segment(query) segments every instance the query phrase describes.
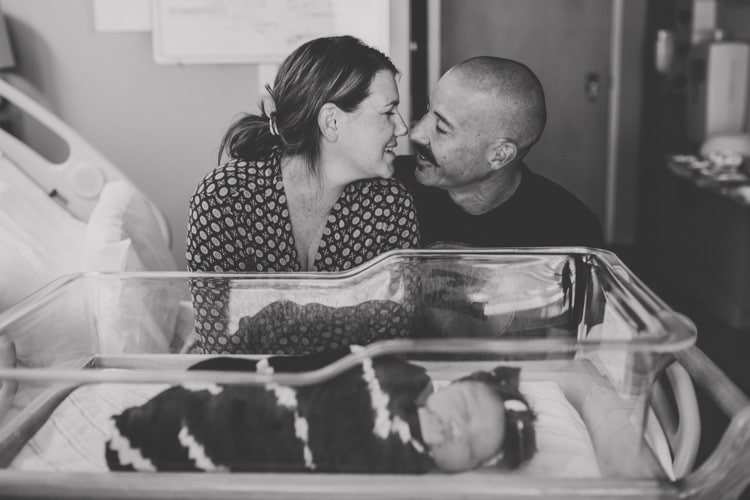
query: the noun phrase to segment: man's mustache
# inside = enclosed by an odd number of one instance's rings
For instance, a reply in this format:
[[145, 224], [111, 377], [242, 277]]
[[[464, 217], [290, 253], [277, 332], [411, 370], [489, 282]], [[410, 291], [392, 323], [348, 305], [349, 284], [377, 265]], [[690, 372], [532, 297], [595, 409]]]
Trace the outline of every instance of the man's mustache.
[[416, 143], [412, 143], [414, 149], [418, 155], [420, 155], [432, 163], [437, 164], [436, 160], [433, 155], [430, 149], [426, 146]]

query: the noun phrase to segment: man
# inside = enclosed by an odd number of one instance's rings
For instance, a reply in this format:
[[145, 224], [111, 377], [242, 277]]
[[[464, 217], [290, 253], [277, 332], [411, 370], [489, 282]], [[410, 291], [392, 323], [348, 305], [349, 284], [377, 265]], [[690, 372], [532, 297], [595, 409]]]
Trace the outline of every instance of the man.
[[456, 242], [480, 247], [581, 245], [599, 247], [603, 244], [601, 226], [595, 214], [573, 195], [557, 184], [531, 171], [524, 162], [524, 158], [541, 136], [546, 120], [545, 98], [541, 83], [529, 68], [517, 61], [493, 57], [475, 57], [454, 66], [439, 80], [431, 96], [430, 109], [411, 131], [410, 136], [416, 151], [416, 166], [414, 157], [399, 157], [396, 163], [396, 175], [413, 193], [420, 221], [423, 246], [438, 242]]

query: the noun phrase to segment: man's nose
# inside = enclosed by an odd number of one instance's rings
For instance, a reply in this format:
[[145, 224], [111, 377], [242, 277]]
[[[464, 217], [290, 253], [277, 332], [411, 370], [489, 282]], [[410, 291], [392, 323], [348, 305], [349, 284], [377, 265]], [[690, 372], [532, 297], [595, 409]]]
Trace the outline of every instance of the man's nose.
[[413, 142], [421, 144], [427, 144], [427, 140], [424, 131], [424, 123], [426, 117], [422, 117], [419, 121], [412, 125], [411, 130], [409, 134], [409, 139]]

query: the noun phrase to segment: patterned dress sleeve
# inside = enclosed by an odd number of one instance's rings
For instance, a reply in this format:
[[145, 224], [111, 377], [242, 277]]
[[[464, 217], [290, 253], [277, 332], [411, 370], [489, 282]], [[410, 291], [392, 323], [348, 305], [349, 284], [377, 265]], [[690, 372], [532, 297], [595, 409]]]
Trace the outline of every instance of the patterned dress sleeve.
[[[383, 218], [377, 240], [378, 247], [376, 254], [380, 254], [395, 249], [402, 249], [419, 248], [421, 243], [419, 223], [414, 202], [412, 196], [402, 184], [394, 179], [388, 179], [383, 182], [385, 189], [384, 203], [382, 207]], [[397, 312], [389, 312], [392, 321], [400, 320], [407, 328], [409, 335], [413, 335], [417, 319], [417, 307], [421, 290], [421, 274], [418, 262], [405, 260], [397, 263], [389, 268], [392, 289], [405, 289], [404, 297]], [[376, 216], [380, 212], [376, 209]]]
[[[236, 183], [233, 167], [229, 164], [210, 173], [199, 186], [191, 199], [188, 224], [186, 257], [189, 271], [213, 273], [241, 272], [247, 269], [248, 261], [247, 234], [244, 213], [244, 201], [233, 187]], [[236, 352], [237, 346], [232, 345], [238, 341], [228, 333], [229, 284], [226, 279], [192, 278], [190, 284], [193, 300], [197, 341], [193, 351], [207, 353], [223, 353]]]
[[382, 214], [381, 229], [377, 239], [378, 246], [376, 255], [395, 249], [420, 248], [420, 235], [419, 224], [412, 196], [403, 185], [392, 179], [384, 181], [383, 205], [375, 209], [376, 216]]

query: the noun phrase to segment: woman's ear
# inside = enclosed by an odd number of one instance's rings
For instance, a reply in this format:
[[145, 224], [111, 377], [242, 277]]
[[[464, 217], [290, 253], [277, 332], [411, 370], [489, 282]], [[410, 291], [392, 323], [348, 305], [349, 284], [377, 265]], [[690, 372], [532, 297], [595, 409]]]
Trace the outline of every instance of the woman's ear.
[[516, 145], [512, 140], [502, 139], [495, 143], [495, 145], [490, 149], [489, 162], [492, 170], [498, 170], [504, 166], [507, 165], [515, 160], [518, 154], [518, 149]]
[[339, 121], [340, 109], [334, 103], [325, 103], [319, 112], [318, 117], [318, 123], [322, 136], [327, 140], [331, 142], [336, 142], [339, 136]]

